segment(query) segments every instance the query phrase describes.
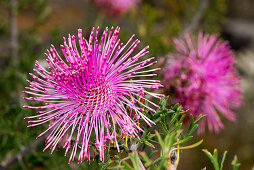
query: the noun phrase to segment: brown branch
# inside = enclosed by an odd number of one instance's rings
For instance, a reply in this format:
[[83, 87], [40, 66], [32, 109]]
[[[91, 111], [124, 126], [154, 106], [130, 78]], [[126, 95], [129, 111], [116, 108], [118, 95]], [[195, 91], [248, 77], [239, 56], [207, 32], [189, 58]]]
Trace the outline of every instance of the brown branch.
[[18, 35], [17, 20], [18, 4], [17, 0], [11, 0], [9, 1], [10, 9], [9, 23], [10, 25], [10, 43], [11, 55], [16, 63], [18, 63]]
[[190, 33], [194, 30], [200, 25], [203, 18], [205, 12], [209, 5], [210, 1], [211, 0], [202, 0], [199, 6], [197, 11], [193, 17], [192, 18], [189, 24], [180, 32], [179, 36], [181, 37], [185, 34], [183, 33]]
[[11, 166], [13, 164], [17, 162], [17, 161], [22, 159], [24, 155], [30, 152], [32, 152], [36, 150], [45, 140], [47, 135], [45, 135], [43, 136], [38, 139], [31, 145], [32, 144], [25, 146], [27, 147], [21, 148], [21, 149], [18, 153], [13, 156], [5, 163], [1, 165], [0, 166], [0, 170], [4, 170]]

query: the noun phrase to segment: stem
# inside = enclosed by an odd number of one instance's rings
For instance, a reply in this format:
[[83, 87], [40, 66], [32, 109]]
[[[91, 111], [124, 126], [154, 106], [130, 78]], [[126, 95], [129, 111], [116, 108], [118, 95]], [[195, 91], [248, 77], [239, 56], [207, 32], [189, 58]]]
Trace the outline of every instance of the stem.
[[[137, 153], [137, 149], [139, 145], [136, 141], [132, 140], [130, 144], [130, 147], [129, 147], [133, 154], [135, 154], [136, 151]], [[137, 157], [139, 165], [142, 170], [146, 170], [142, 162], [139, 157], [139, 154]]]

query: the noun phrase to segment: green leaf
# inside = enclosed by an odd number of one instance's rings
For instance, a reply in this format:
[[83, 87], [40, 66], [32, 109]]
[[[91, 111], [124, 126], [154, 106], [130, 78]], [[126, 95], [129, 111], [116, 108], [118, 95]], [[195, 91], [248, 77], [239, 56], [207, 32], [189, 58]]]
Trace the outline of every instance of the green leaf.
[[192, 126], [194, 123], [194, 118], [192, 114], [190, 114], [190, 122]]
[[155, 161], [154, 160], [152, 165], [155, 165], [159, 162], [165, 159], [167, 160], [167, 156], [165, 155], [163, 155], [157, 159]]
[[[205, 149], [202, 149], [202, 150], [208, 157], [211, 161], [215, 169], [215, 170], [219, 170], [219, 165], [217, 161], [209, 151]], [[216, 151], [215, 149], [214, 151]]]
[[181, 149], [179, 150], [189, 149], [199, 146], [203, 141], [203, 139], [191, 145], [186, 146], [182, 147], [178, 147], [171, 150], [171, 151]]
[[[238, 159], [236, 155], [235, 155], [233, 160], [231, 164], [232, 164], [233, 168], [233, 170], [238, 170], [240, 165], [242, 164], [238, 163]], [[254, 168], [251, 169], [254, 170]]]
[[174, 146], [177, 145], [182, 144], [190, 140], [193, 136], [187, 136], [189, 137], [185, 137], [184, 139], [178, 141], [173, 144]]
[[165, 159], [162, 159], [158, 167], [158, 170], [164, 169], [162, 168], [167, 166], [167, 164], [168, 158], [166, 156]]
[[218, 162], [218, 152], [216, 148], [214, 150], [213, 156], [216, 162]]
[[223, 170], [223, 164], [225, 160], [227, 152], [226, 150], [223, 154], [223, 155], [220, 162], [220, 170]]
[[141, 166], [144, 166], [139, 164], [141, 163], [139, 163], [141, 160], [139, 158], [138, 152], [134, 152], [136, 153], [129, 154], [129, 156], [132, 162], [132, 164], [135, 170], [141, 170]]
[[162, 146], [164, 145], [164, 143], [159, 133], [157, 132], [159, 131], [155, 131], [159, 144]]
[[172, 108], [172, 110], [177, 111], [178, 107], [179, 107], [179, 103], [175, 104]]
[[186, 110], [182, 115], [179, 121], [177, 122], [181, 123], [184, 119], [186, 115], [188, 112], [188, 110]]
[[168, 99], [168, 96], [163, 96], [165, 97], [162, 97], [159, 103], [160, 109], [164, 110], [166, 107], [166, 103]]
[[[165, 114], [169, 111], [165, 109], [165, 110], [158, 109], [156, 112], [157, 113], [151, 114], [153, 117], [156, 117], [162, 114], [166, 115]], [[150, 113], [150, 112], [149, 111], [149, 113]]]
[[190, 135], [195, 131], [196, 131], [199, 125], [197, 124], [190, 126], [185, 135], [185, 137], [189, 136]]
[[132, 170], [136, 170], [130, 166], [127, 162], [123, 162], [123, 166], [118, 168], [121, 168], [119, 169]]
[[149, 141], [145, 140], [144, 142], [143, 140], [143, 143], [153, 148], [155, 148], [155, 146], [151, 143]]
[[176, 112], [168, 124], [168, 128], [169, 128], [174, 124], [177, 119], [182, 113], [180, 112], [177, 113]]
[[169, 131], [169, 135], [170, 134], [172, 133], [180, 130], [182, 126], [182, 123], [178, 124], [173, 128], [173, 129]]
[[153, 161], [150, 160], [148, 156], [147, 156], [145, 152], [140, 152], [140, 154], [146, 163], [145, 165], [148, 166], [152, 165]]
[[206, 115], [202, 115], [200, 114], [196, 120], [194, 122], [194, 124], [200, 123], [198, 122], [203, 119], [205, 116], [206, 118]]
[[162, 127], [162, 129], [163, 129], [165, 134], [169, 134], [169, 132], [165, 123], [164, 122], [160, 122]]
[[101, 168], [102, 170], [106, 170], [110, 164], [111, 163], [113, 162], [110, 160], [104, 163], [102, 163], [102, 167]]
[[149, 159], [150, 158], [157, 152], [159, 151], [156, 150], [149, 150], [148, 155]]

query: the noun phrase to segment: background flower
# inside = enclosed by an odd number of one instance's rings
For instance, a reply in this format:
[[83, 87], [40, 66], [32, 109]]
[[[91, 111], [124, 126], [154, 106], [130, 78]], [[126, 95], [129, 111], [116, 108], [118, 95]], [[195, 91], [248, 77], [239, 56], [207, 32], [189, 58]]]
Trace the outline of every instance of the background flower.
[[[139, 119], [143, 119], [148, 125], [155, 124], [142, 113], [145, 107], [155, 113], [155, 110], [150, 107], [145, 105], [140, 101], [145, 101], [158, 108], [158, 106], [144, 97], [147, 94], [159, 99], [162, 95], [146, 91], [146, 89], [155, 89], [161, 86], [158, 80], [150, 80], [148, 77], [157, 75], [151, 73], [160, 69], [141, 70], [157, 63], [152, 61], [154, 57], [144, 60], [139, 60], [148, 53], [148, 46], [133, 56], [132, 53], [140, 42], [138, 39], [133, 42], [134, 34], [126, 44], [120, 43], [118, 36], [120, 28], [112, 29], [105, 28], [100, 40], [97, 38], [99, 33], [99, 26], [96, 30], [93, 28], [88, 41], [83, 37], [81, 28], [78, 31], [78, 37], [79, 45], [76, 46], [75, 36], [69, 36], [68, 40], [64, 39], [64, 45], [61, 46], [64, 58], [59, 55], [53, 45], [45, 54], [49, 65], [49, 71], [42, 67], [38, 60], [35, 65], [38, 68], [33, 70], [39, 75], [30, 74], [35, 81], [28, 81], [31, 85], [25, 93], [33, 95], [35, 97], [25, 97], [25, 99], [43, 102], [46, 105], [40, 106], [25, 106], [23, 107], [34, 109], [43, 109], [43, 111], [38, 111], [36, 116], [25, 117], [31, 119], [38, 118], [38, 120], [30, 120], [31, 125], [28, 127], [36, 126], [50, 121], [49, 128], [38, 136], [39, 137], [49, 131], [50, 133], [47, 138], [45, 150], [50, 147], [52, 152], [63, 144], [64, 148], [66, 148], [65, 155], [71, 150], [71, 155], [69, 161], [74, 160], [77, 151], [80, 150], [78, 162], [82, 162], [84, 156], [90, 161], [90, 151], [93, 141], [91, 136], [95, 135], [95, 145], [94, 149], [99, 152], [100, 160], [104, 162], [104, 151], [107, 147], [106, 144], [114, 143], [119, 152], [117, 138], [127, 135], [139, 138], [138, 134], [138, 130], [142, 131], [137, 122]], [[140, 80], [139, 77], [146, 77], [146, 80]]]
[[136, 6], [140, 1], [141, 0], [94, 0], [94, 3], [100, 8], [109, 14], [113, 16], [115, 16], [123, 14], [129, 10], [131, 8]]
[[[190, 34], [185, 34], [185, 40], [178, 39], [174, 39], [175, 47], [177, 52], [173, 54], [169, 54], [169, 58], [166, 66], [164, 70], [164, 83], [168, 91], [173, 89], [173, 94], [172, 99], [175, 103], [179, 102], [196, 117], [200, 114], [205, 114], [209, 130], [212, 131], [218, 132], [223, 126], [218, 113], [220, 113], [228, 119], [234, 121], [235, 119], [235, 115], [231, 108], [238, 108], [241, 104], [241, 97], [240, 80], [235, 70], [234, 66], [235, 62], [234, 55], [227, 42], [219, 39], [217, 35], [213, 34], [214, 35], [203, 34], [201, 31], [198, 36], [197, 43]], [[203, 132], [205, 128], [205, 121], [203, 120], [200, 125], [199, 132]]]

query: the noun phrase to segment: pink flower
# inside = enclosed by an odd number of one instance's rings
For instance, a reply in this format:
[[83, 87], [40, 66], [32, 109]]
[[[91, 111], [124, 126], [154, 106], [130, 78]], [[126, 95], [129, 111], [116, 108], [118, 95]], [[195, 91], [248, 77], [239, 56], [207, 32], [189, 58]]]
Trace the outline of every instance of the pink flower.
[[191, 113], [196, 117], [201, 114], [206, 116], [206, 122], [204, 119], [200, 125], [199, 132], [204, 132], [205, 128], [205, 123], [207, 122], [209, 130], [212, 131], [218, 132], [223, 126], [218, 114], [219, 112], [228, 119], [234, 122], [235, 118], [235, 113], [230, 109], [240, 107], [242, 101], [240, 85], [240, 79], [238, 76], [234, 67], [235, 62], [234, 58], [234, 54], [231, 50], [228, 42], [218, 39], [218, 35], [211, 35], [199, 33], [197, 44], [189, 34], [184, 35], [186, 40], [174, 39], [176, 53], [169, 55], [174, 58], [169, 58], [166, 68], [163, 70], [164, 74], [164, 83], [167, 90], [173, 92], [173, 98], [175, 103], [181, 103], [186, 109], [190, 109], [189, 113]]
[[125, 13], [131, 8], [135, 7], [140, 1], [141, 0], [94, 0], [95, 4], [100, 8], [109, 14], [113, 16], [115, 16], [120, 15]]
[[[156, 61], [152, 62], [153, 57], [142, 61], [140, 59], [148, 53], [148, 46], [136, 54], [132, 54], [140, 42], [139, 40], [132, 41], [134, 38], [134, 34], [125, 45], [117, 38], [120, 30], [118, 26], [115, 30], [106, 28], [103, 33], [100, 40], [98, 38], [99, 28], [92, 30], [88, 41], [82, 35], [82, 30], [78, 29], [78, 46], [76, 43], [75, 36], [69, 36], [68, 40], [64, 39], [64, 45], [61, 46], [64, 58], [59, 55], [53, 45], [45, 54], [49, 65], [49, 70], [45, 70], [37, 60], [35, 66], [38, 68], [34, 70], [37, 75], [30, 74], [34, 79], [26, 89], [25, 93], [33, 95], [35, 97], [27, 97], [24, 99], [39, 101], [46, 104], [42, 106], [24, 106], [25, 108], [36, 109], [43, 109], [36, 115], [24, 118], [31, 119], [37, 118], [37, 120], [29, 120], [29, 127], [36, 126], [48, 122], [50, 123], [49, 128], [39, 135], [38, 138], [47, 132], [51, 133], [47, 137], [45, 150], [50, 147], [52, 154], [58, 145], [59, 148], [62, 144], [66, 149], [65, 156], [71, 149], [71, 155], [69, 161], [74, 160], [76, 153], [79, 151], [78, 162], [82, 162], [84, 155], [90, 162], [90, 154], [89, 149], [92, 147], [99, 152], [100, 160], [104, 161], [104, 151], [110, 143], [115, 143], [119, 152], [118, 139], [125, 135], [129, 135], [138, 138], [138, 130], [142, 131], [137, 122], [139, 119], [143, 119], [148, 125], [155, 124], [142, 113], [145, 107], [155, 113], [155, 110], [150, 107], [143, 104], [143, 100], [158, 108], [158, 106], [144, 97], [147, 94], [157, 98], [161, 98], [161, 94], [149, 92], [145, 89], [155, 89], [161, 86], [159, 80], [150, 80], [149, 77], [157, 75], [151, 73], [159, 69], [142, 70], [148, 67], [154, 65]], [[96, 143], [93, 147], [91, 142]], [[91, 136], [96, 136], [93, 140]], [[146, 78], [142, 81], [140, 78]]]

